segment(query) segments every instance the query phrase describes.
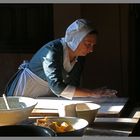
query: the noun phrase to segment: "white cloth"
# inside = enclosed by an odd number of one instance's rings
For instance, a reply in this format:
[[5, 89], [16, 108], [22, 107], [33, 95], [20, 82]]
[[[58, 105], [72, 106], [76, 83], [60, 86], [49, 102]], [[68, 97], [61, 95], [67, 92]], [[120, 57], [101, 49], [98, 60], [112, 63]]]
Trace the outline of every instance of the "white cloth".
[[64, 53], [63, 58], [64, 58], [63, 63], [64, 69], [68, 72], [70, 72], [75, 64], [76, 61], [73, 61], [73, 63], [70, 63], [70, 60], [68, 52], [68, 48], [65, 42], [64, 43], [64, 38], [62, 38], [61, 43], [62, 41], [63, 49], [63, 55]]
[[91, 32], [93, 29], [91, 26], [90, 22], [85, 19], [78, 19], [75, 21], [70, 25], [69, 26], [66, 31], [64, 39], [65, 39], [65, 41], [72, 50], [75, 51], [77, 48], [79, 44], [87, 34]]
[[[70, 63], [70, 61], [68, 53], [68, 48], [64, 40], [64, 37], [63, 39], [62, 37], [61, 42], [63, 46], [63, 59], [64, 57], [63, 63], [64, 69], [68, 72], [70, 72], [72, 69], [75, 63], [76, 62]], [[61, 96], [68, 99], [72, 99], [74, 95], [76, 88], [76, 87], [69, 85], [68, 85], [60, 95]]]
[[61, 96], [68, 99], [72, 99], [74, 95], [76, 88], [73, 86], [68, 85], [60, 95]]
[[16, 87], [14, 94], [14, 96], [22, 96], [35, 97], [33, 98], [40, 96], [46, 95], [47, 91], [48, 93], [50, 89], [48, 87], [48, 83], [37, 76], [33, 73], [27, 68], [24, 68], [23, 72], [22, 72]]

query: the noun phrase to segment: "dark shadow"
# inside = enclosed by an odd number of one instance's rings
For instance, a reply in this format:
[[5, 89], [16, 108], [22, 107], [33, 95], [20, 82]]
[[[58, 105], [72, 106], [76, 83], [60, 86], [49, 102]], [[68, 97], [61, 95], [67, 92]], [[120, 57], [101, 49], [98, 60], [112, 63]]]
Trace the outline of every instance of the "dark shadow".
[[140, 118], [139, 120], [135, 126], [131, 134], [129, 134], [129, 138], [130, 137], [140, 136]]
[[28, 125], [10, 125], [8, 126], [0, 126], [0, 136], [4, 136], [9, 137], [14, 136], [12, 137], [20, 136], [25, 137], [29, 136], [27, 137], [32, 136], [30, 137], [35, 136], [42, 137], [40, 136], [49, 137], [56, 136], [56, 133], [52, 130], [48, 128], [40, 127], [42, 126]]

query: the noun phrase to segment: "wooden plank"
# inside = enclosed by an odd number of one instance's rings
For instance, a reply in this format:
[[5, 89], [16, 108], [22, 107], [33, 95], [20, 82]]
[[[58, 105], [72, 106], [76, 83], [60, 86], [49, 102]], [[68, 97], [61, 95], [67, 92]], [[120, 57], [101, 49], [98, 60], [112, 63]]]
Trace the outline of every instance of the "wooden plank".
[[125, 104], [121, 102], [120, 104], [120, 102], [116, 102], [112, 103], [113, 102], [110, 103], [109, 102], [100, 104], [101, 106], [101, 107], [98, 112], [97, 115], [99, 117], [119, 117], [122, 110]]
[[135, 107], [132, 111], [130, 115], [130, 117], [134, 118], [138, 118], [139, 120], [140, 116], [140, 107]]
[[134, 118], [135, 118], [139, 119], [140, 117], [140, 111], [136, 111], [133, 117]]
[[128, 137], [130, 133], [130, 131], [119, 131], [115, 130], [111, 129], [113, 130], [109, 129], [102, 129], [98, 128], [100, 129], [94, 128], [87, 128], [83, 137], [83, 139], [91, 139], [92, 138], [93, 140], [93, 136], [107, 136], [108, 139], [108, 136], [123, 137]]
[[98, 117], [96, 118], [95, 119], [95, 120], [92, 126], [90, 127], [93, 128], [102, 129], [111, 130], [122, 131], [126, 131], [130, 133], [131, 133], [135, 125], [138, 123], [138, 119], [130, 118], [106, 118]]
[[91, 102], [92, 101], [80, 100], [82, 101], [78, 100], [79, 101], [75, 100], [69, 100], [63, 99], [63, 100], [60, 98], [37, 98], [36, 100], [38, 103], [35, 108], [39, 108], [52, 109], [56, 109], [57, 110], [60, 106], [70, 104], [83, 103], [87, 102]]
[[96, 117], [94, 122], [99, 123], [97, 122], [104, 123], [129, 123], [136, 124], [138, 121], [138, 119], [132, 118], [108, 118], [100, 117]]
[[31, 114], [30, 117], [33, 116], [45, 116], [43, 117], [48, 116], [59, 116], [58, 111], [59, 110], [54, 110], [40, 109], [34, 109]]

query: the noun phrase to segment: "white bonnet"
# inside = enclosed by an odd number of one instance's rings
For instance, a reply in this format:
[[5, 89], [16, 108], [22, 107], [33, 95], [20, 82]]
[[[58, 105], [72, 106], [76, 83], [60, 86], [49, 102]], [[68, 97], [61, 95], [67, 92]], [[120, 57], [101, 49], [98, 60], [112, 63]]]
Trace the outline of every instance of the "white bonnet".
[[78, 19], [75, 21], [67, 28], [64, 39], [68, 46], [74, 51], [75, 51], [79, 44], [85, 36], [93, 30], [93, 28], [91, 28], [89, 21], [88, 21], [85, 19]]

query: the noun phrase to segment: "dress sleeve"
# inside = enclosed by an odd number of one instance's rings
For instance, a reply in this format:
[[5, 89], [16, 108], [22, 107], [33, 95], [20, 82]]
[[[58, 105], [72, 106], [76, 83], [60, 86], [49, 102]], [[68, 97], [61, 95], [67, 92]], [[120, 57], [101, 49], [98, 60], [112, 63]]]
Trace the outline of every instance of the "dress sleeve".
[[60, 93], [65, 89], [67, 85], [63, 82], [62, 70], [63, 64], [63, 50], [59, 47], [55, 47], [49, 46], [48, 48], [47, 46], [48, 52], [44, 58], [43, 63], [43, 69], [46, 76], [47, 81], [51, 90], [52, 90], [52, 92], [58, 96], [60, 96]]
[[77, 63], [69, 74], [69, 76], [66, 81], [64, 81], [62, 73], [63, 67], [63, 47], [58, 46], [54, 47], [53, 46], [49, 46], [48, 48], [47, 46], [48, 52], [44, 58], [42, 63], [44, 72], [46, 76], [47, 81], [50, 88], [55, 95], [60, 96], [61, 92], [63, 96], [64, 91], [71, 91], [71, 97], [67, 97], [70, 98], [72, 98], [74, 94], [74, 87], [78, 86], [80, 82], [80, 78], [82, 69], [82, 65], [80, 60], [79, 59]]
[[72, 99], [74, 95], [76, 87], [69, 85], [68, 85], [60, 95], [61, 96], [68, 99]]

